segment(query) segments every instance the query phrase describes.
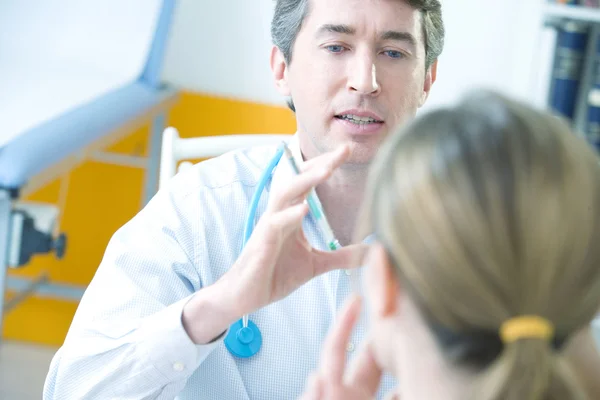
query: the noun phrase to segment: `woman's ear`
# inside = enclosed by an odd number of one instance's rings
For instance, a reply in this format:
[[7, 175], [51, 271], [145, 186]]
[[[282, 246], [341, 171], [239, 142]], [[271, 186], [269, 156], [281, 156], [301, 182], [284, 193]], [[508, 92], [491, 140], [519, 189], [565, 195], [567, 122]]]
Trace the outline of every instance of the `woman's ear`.
[[287, 64], [284, 56], [280, 49], [276, 46], [273, 46], [271, 51], [270, 64], [273, 74], [275, 82], [275, 85], [280, 94], [287, 97], [291, 95], [291, 93], [287, 83]]
[[379, 244], [373, 244], [370, 249], [367, 259], [367, 268], [369, 272], [367, 280], [368, 290], [368, 295], [376, 317], [381, 318], [390, 317], [397, 312], [400, 287], [399, 281], [394, 273], [393, 268], [395, 268], [391, 262], [388, 255], [383, 246]]

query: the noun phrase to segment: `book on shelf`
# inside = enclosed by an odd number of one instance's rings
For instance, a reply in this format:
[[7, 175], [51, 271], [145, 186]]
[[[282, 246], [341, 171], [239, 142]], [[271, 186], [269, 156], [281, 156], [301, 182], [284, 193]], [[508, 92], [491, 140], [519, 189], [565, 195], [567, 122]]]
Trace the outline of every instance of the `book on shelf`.
[[584, 136], [600, 153], [600, 0], [547, 0], [547, 4], [564, 5], [565, 7], [552, 7], [547, 14], [539, 37], [537, 55], [533, 64], [532, 87], [534, 91], [531, 98], [535, 104], [547, 109], [567, 122], [576, 134]]
[[586, 7], [593, 8], [600, 8], [600, 0], [579, 0], [579, 5]]
[[589, 143], [594, 146], [598, 150], [600, 150], [600, 87], [591, 87], [588, 95], [587, 122], [585, 131], [585, 135]]
[[600, 0], [550, 0], [549, 3], [556, 4], [573, 5], [594, 8], [599, 8], [600, 6]]
[[587, 62], [591, 64], [592, 72], [588, 87], [588, 93], [586, 97], [587, 103], [585, 133], [588, 141], [600, 150], [600, 39], [600, 30], [598, 28], [593, 29], [595, 42], [594, 45], [587, 56]]
[[537, 70], [539, 82], [538, 87], [539, 95], [544, 96], [546, 107], [569, 123], [576, 133], [585, 136], [588, 141], [600, 151], [600, 24], [589, 23], [566, 19], [546, 26], [543, 32], [548, 32], [542, 36], [543, 40], [540, 47], [540, 66]]
[[590, 29], [590, 24], [573, 21], [566, 21], [557, 26], [557, 34], [554, 63], [552, 74], [552, 78], [549, 101], [549, 105], [552, 110], [569, 121], [573, 122], [584, 69], [584, 61]]

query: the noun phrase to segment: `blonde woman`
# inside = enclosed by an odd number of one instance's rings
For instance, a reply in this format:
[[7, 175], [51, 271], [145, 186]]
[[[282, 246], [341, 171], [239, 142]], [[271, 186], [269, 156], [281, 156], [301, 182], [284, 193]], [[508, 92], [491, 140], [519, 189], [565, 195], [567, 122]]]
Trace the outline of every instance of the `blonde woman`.
[[377, 239], [366, 259], [365, 286], [371, 329], [370, 341], [346, 371], [344, 349], [360, 307], [357, 298], [350, 301], [324, 346], [320, 370], [311, 378], [304, 397], [308, 399], [364, 399], [375, 394], [382, 369], [398, 377], [400, 384], [396, 395], [403, 400], [424, 399], [532, 400], [543, 399], [599, 399], [600, 360], [588, 327], [600, 308], [600, 164], [595, 152], [560, 121], [527, 106], [489, 92], [472, 95], [455, 108], [439, 110], [418, 119], [388, 141], [372, 167], [368, 197], [364, 208], [365, 232], [373, 232]]

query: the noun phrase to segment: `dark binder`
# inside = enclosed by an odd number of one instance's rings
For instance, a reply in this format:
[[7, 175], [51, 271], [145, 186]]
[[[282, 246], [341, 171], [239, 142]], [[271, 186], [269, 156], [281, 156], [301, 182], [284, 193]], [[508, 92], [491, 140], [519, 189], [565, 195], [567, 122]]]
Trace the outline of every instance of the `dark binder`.
[[553, 111], [570, 121], [573, 120], [579, 88], [582, 77], [586, 47], [589, 35], [589, 25], [584, 23], [569, 21], [558, 27], [556, 53], [552, 77], [552, 84], [550, 94], [550, 106]]

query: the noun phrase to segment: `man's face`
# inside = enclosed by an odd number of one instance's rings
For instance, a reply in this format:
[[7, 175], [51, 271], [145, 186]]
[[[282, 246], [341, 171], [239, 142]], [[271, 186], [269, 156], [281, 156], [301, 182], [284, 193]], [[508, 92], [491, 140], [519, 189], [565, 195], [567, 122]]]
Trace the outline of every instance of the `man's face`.
[[352, 153], [349, 163], [360, 164], [368, 163], [373, 157], [383, 139], [408, 119], [413, 117], [426, 98], [432, 83], [432, 74], [425, 70], [425, 48], [420, 12], [401, 0], [311, 0], [309, 7], [310, 11], [304, 22], [293, 47], [291, 64], [287, 65], [278, 49], [274, 49], [272, 64], [280, 92], [292, 98], [295, 106], [301, 149], [309, 158], [333, 149], [344, 143], [350, 143]]

